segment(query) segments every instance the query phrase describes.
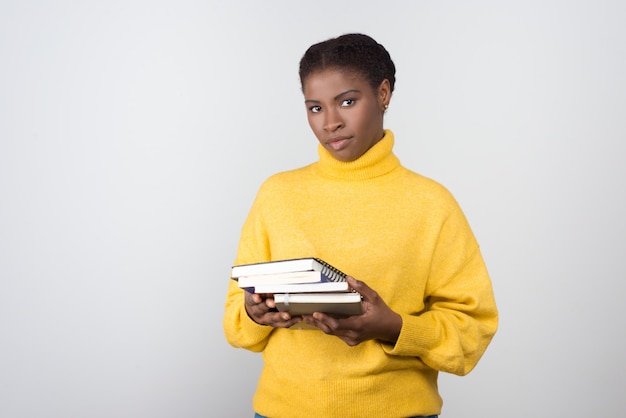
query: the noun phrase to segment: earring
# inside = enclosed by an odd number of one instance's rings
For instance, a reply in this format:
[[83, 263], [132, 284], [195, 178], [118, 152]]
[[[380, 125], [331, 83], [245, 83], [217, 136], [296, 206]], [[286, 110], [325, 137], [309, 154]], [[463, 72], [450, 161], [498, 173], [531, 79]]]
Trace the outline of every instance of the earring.
[[384, 104], [384, 109], [387, 110], [389, 106], [388, 104]]

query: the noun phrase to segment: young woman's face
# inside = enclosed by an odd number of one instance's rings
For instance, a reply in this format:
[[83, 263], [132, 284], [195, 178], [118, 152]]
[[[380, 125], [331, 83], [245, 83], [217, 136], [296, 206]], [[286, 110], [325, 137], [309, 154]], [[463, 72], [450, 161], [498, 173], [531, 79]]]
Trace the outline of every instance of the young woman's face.
[[346, 72], [335, 69], [329, 69], [313, 73], [305, 79], [303, 89], [309, 124], [320, 143], [335, 159], [346, 162], [356, 160], [383, 137], [383, 118], [385, 107], [391, 97], [388, 80], [383, 81], [377, 90], [374, 90], [364, 78], [352, 72]]

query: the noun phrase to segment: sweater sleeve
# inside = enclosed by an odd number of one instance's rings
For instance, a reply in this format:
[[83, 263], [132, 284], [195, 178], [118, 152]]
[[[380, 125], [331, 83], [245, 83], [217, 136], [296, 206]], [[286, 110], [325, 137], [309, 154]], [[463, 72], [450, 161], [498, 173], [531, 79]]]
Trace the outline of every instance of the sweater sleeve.
[[[226, 339], [231, 346], [257, 352], [263, 351], [269, 337], [274, 328], [258, 324], [249, 317], [245, 308], [244, 291], [238, 287], [235, 281], [231, 280], [227, 292], [223, 322], [223, 327]], [[242, 228], [235, 264], [243, 264], [270, 260], [270, 253], [266, 230], [263, 225], [260, 208], [263, 194], [259, 192]]]
[[462, 211], [457, 207], [441, 225], [438, 238], [434, 249], [425, 294], [425, 310], [419, 315], [402, 314], [403, 324], [401, 332], [395, 346], [385, 348], [390, 354], [419, 357], [425, 364], [434, 369], [459, 375], [465, 375], [473, 369], [485, 351], [496, 331], [498, 323], [498, 314], [490, 278], [478, 245]]

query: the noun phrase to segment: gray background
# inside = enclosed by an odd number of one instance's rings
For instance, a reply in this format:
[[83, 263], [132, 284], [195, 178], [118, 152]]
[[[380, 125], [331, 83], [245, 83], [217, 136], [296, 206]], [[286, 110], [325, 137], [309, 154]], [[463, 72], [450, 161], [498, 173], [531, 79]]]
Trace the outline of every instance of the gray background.
[[260, 356], [227, 346], [221, 327], [224, 297], [240, 229], [260, 182], [270, 174], [316, 160], [316, 140], [308, 128], [297, 76], [297, 62], [308, 45], [345, 32], [358, 31], [370, 34], [386, 45], [397, 65], [397, 87], [385, 124], [396, 132], [396, 151], [404, 165], [445, 184], [460, 201], [482, 246], [492, 277], [501, 315], [501, 328], [478, 367], [468, 377], [440, 376], [445, 417], [616, 416], [626, 408], [624, 305], [626, 84], [626, 5], [619, 1], [368, 1], [41, 1], [2, 0], [0, 12], [0, 417], [252, 417], [251, 399], [260, 367]]

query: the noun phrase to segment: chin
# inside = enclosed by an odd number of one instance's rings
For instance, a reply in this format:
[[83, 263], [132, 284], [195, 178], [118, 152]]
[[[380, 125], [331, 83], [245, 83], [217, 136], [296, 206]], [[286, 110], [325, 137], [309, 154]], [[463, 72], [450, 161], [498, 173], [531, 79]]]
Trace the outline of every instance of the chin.
[[352, 155], [346, 156], [344, 155], [332, 154], [335, 159], [340, 161], [343, 162], [351, 162], [357, 159], [359, 157], [350, 156]]

